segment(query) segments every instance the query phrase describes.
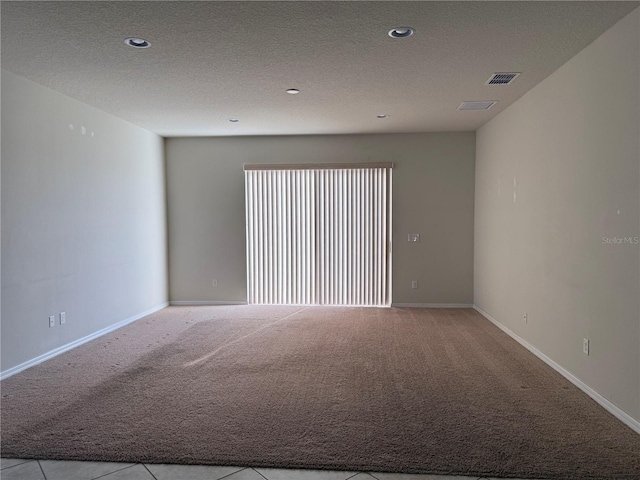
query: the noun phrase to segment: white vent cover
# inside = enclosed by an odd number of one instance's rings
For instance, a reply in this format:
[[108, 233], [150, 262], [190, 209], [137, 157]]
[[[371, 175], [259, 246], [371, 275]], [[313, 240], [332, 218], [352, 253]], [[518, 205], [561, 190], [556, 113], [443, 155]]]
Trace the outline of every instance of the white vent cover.
[[458, 110], [488, 110], [498, 102], [496, 101], [463, 101], [458, 108]]
[[518, 72], [513, 72], [509, 73], [503, 72], [498, 73], [494, 73], [484, 85], [507, 85], [511, 83], [514, 79], [521, 74]]

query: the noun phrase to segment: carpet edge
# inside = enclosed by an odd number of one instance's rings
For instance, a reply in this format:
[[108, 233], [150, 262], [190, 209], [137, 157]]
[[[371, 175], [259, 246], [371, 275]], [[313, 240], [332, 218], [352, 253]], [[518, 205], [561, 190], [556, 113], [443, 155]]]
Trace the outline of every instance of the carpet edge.
[[68, 343], [20, 364], [0, 372], [0, 380], [3, 380], [29, 368], [52, 358], [102, 336], [149, 315], [165, 308], [169, 306], [169, 301], [120, 321], [86, 336]]
[[566, 369], [556, 362], [490, 315], [490, 314], [474, 304], [472, 308], [479, 313], [493, 324], [536, 356], [577, 387], [615, 417], [635, 432], [640, 434], [640, 421], [636, 420]]

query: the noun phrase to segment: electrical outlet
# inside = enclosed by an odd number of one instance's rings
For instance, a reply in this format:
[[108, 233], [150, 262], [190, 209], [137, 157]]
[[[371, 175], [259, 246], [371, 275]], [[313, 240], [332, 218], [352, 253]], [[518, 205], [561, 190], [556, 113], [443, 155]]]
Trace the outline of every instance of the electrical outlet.
[[218, 282], [217, 279], [213, 279], [212, 282], [212, 287], [216, 287], [218, 286]]
[[583, 352], [585, 355], [589, 355], [590, 342], [589, 339], [585, 338], [583, 338]]
[[61, 312], [59, 315], [59, 321], [60, 325], [62, 325], [66, 323], [66, 312]]
[[418, 281], [416, 280], [412, 280], [411, 284], [411, 288], [414, 289], [418, 289]]
[[54, 315], [50, 315], [49, 318], [49, 327], [51, 328], [55, 326], [55, 317]]
[[524, 322], [525, 324], [528, 323], [528, 313], [524, 313]]
[[418, 234], [408, 234], [408, 242], [415, 243], [420, 241], [420, 235]]

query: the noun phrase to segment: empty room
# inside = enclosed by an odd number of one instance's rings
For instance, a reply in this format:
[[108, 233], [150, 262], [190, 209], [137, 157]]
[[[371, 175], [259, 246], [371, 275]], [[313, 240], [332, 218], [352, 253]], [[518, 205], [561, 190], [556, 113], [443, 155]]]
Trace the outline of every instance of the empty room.
[[0, 479], [11, 480], [319, 480], [640, 479], [640, 1], [1, 1], [1, 240]]

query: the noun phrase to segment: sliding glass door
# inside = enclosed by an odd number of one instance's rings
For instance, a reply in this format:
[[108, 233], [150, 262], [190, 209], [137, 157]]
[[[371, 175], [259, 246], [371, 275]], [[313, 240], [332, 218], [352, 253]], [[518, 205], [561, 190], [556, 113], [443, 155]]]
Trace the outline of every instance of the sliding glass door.
[[348, 165], [245, 165], [245, 174], [247, 237], [248, 299], [250, 304], [350, 305], [390, 306], [390, 289], [391, 173], [393, 164], [352, 164]]

